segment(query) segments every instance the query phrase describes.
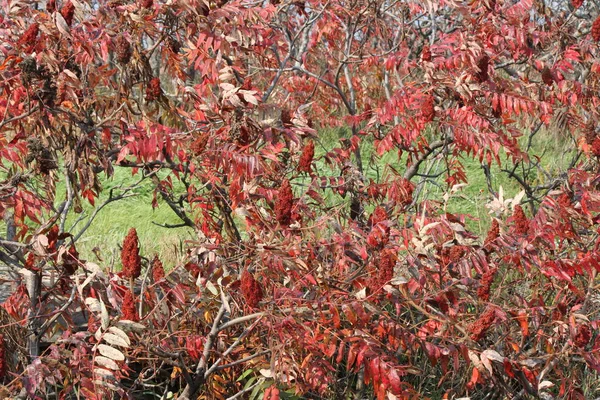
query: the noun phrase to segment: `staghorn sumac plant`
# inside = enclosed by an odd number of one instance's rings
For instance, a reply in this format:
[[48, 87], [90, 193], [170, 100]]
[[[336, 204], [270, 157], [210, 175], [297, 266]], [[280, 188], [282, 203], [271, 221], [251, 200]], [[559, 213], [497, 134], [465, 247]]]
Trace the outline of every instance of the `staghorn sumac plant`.
[[[6, 229], [0, 236], [0, 258], [15, 286], [5, 302], [1, 335], [19, 357], [7, 363], [3, 383], [16, 396], [67, 398], [73, 391], [85, 398], [139, 398], [144, 393], [186, 399], [260, 394], [273, 399], [286, 390], [307, 398], [448, 398], [469, 396], [594, 398], [598, 390], [582, 378], [600, 370], [597, 285], [599, 233], [598, 11], [593, 2], [476, 1], [464, 2], [305, 1], [229, 2], [101, 1], [50, 1], [36, 7], [21, 1], [0, 2], [0, 213]], [[140, 184], [152, 187], [154, 206], [166, 206], [196, 236], [185, 244], [187, 253], [170, 266], [140, 249], [135, 227], [123, 239], [120, 258], [100, 253], [99, 265], [83, 260], [79, 243], [106, 205], [133, 196]], [[481, 165], [491, 212], [489, 232], [474, 232], [470, 216], [453, 211], [451, 201], [469, 181], [468, 159]], [[556, 170], [532, 146], [541, 134], [560, 143], [564, 163]], [[139, 181], [104, 191], [102, 183], [117, 168], [130, 169]], [[506, 200], [492, 169], [522, 189], [522, 195]], [[333, 127], [340, 128], [340, 140], [328, 144], [321, 133]], [[381, 166], [383, 156], [396, 161]]]

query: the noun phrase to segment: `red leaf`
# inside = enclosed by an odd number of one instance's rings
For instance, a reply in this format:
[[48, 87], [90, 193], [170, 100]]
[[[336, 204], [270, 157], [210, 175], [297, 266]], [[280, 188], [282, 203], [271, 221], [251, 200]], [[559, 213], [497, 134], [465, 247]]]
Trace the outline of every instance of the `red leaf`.
[[516, 317], [516, 318], [519, 323], [522, 333], [524, 337], [527, 337], [529, 333], [528, 318], [526, 311], [522, 310], [521, 309]]
[[265, 390], [263, 397], [263, 400], [279, 400], [280, 398], [280, 393], [278, 388], [274, 386], [271, 386]]
[[348, 321], [353, 325], [356, 325], [357, 320], [358, 320], [356, 312], [348, 305], [344, 305], [342, 308]]
[[467, 388], [469, 389], [473, 389], [477, 383], [479, 379], [480, 374], [479, 370], [475, 367], [473, 367], [472, 374], [470, 381], [467, 384]]
[[330, 304], [329, 309], [332, 315], [332, 321], [335, 328], [339, 328], [341, 324], [340, 317], [337, 309], [334, 305]]

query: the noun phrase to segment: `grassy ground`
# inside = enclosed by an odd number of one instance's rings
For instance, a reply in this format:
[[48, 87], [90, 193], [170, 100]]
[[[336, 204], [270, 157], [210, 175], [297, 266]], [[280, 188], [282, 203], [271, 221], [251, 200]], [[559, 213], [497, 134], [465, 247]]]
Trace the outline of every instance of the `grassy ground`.
[[[116, 258], [115, 265], [119, 265], [119, 255], [115, 253], [130, 228], [135, 227], [138, 233], [142, 254], [149, 258], [158, 253], [166, 266], [175, 264], [182, 254], [184, 241], [194, 238], [193, 230], [186, 228], [165, 228], [155, 224], [177, 224], [181, 222], [164, 202], [160, 200], [158, 208], [153, 209], [151, 204], [153, 195], [151, 182], [146, 181], [133, 191], [134, 196], [110, 203], [100, 211], [94, 221], [79, 241], [78, 249], [84, 258], [91, 261], [99, 262], [93, 251], [97, 247], [100, 254]], [[131, 169], [125, 168], [116, 168], [113, 177], [103, 180], [103, 193], [97, 201], [95, 205], [101, 204], [107, 197], [108, 190], [120, 186], [126, 187], [133, 184], [139, 180], [139, 176], [131, 176]], [[83, 207], [85, 215], [90, 215], [95, 208], [85, 201]], [[68, 218], [66, 226], [70, 227], [80, 216], [72, 214]], [[73, 232], [78, 232], [80, 227], [84, 224], [85, 220], [79, 223]], [[104, 260], [110, 265], [112, 260]]]

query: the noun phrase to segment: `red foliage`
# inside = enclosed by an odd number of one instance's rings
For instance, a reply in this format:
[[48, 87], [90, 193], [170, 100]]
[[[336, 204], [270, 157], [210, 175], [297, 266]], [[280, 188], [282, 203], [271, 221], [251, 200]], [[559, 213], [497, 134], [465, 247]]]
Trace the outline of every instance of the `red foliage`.
[[136, 300], [134, 295], [129, 289], [125, 289], [121, 309], [122, 319], [127, 320], [134, 321], [138, 321], [139, 317], [136, 308]]
[[79, 260], [79, 254], [74, 245], [71, 245], [66, 253], [63, 254], [62, 257], [63, 266], [67, 275], [71, 275], [75, 273], [79, 266], [80, 261]]
[[165, 277], [165, 271], [163, 265], [158, 256], [159, 255], [155, 255], [154, 259], [153, 259], [151, 264], [153, 281], [156, 283], [164, 279]]
[[367, 238], [367, 244], [372, 248], [377, 248], [381, 249], [387, 244], [389, 240], [390, 230], [389, 226], [382, 223], [379, 223], [373, 227]]
[[309, 141], [304, 147], [298, 164], [298, 171], [310, 173], [315, 150], [313, 141]]
[[90, 312], [88, 318], [87, 324], [87, 328], [88, 332], [93, 333], [97, 331], [100, 326], [100, 321], [95, 316], [92, 312]]
[[[597, 316], [585, 295], [600, 266], [600, 179], [597, 160], [579, 161], [578, 148], [600, 158], [597, 82], [599, 21], [586, 41], [572, 33], [591, 28], [592, 20], [565, 17], [565, 7], [530, 7], [531, 2], [481, 0], [457, 2], [437, 13], [434, 42], [429, 29], [396, 29], [398, 21], [417, 21], [430, 11], [422, 2], [389, 2], [385, 12], [374, 12], [372, 2], [328, 2], [321, 14], [310, 2], [292, 0], [293, 18], [284, 2], [169, 2], [112, 0], [86, 10], [78, 27], [79, 7], [64, 0], [57, 4], [71, 30], [43, 10], [18, 7], [0, 19], [3, 47], [0, 150], [0, 218], [16, 225], [0, 249], [25, 275], [38, 274], [36, 299], [29, 299], [24, 285], [2, 305], [24, 330], [47, 326], [47, 337], [62, 338], [51, 344], [42, 364], [35, 361], [14, 387], [32, 387], [40, 398], [74, 391], [90, 398], [143, 397], [142, 378], [150, 386], [184, 389], [186, 370], [205, 398], [222, 398], [242, 389], [250, 377], [235, 382], [245, 371], [272, 363], [272, 383], [311, 397], [332, 398], [348, 388], [337, 386], [360, 375], [371, 397], [421, 398], [420, 388], [433, 387], [451, 397], [473, 389], [506, 397], [535, 390], [545, 363], [529, 363], [556, 353], [562, 361], [546, 370], [544, 379], [556, 383], [558, 398], [573, 393], [565, 379], [575, 382], [591, 369], [600, 370], [600, 357], [593, 349]], [[197, 233], [178, 256], [187, 258], [167, 278], [157, 257], [150, 264], [151, 284], [135, 285], [140, 294], [126, 292], [111, 270], [97, 271], [91, 262], [78, 276], [75, 246], [85, 222], [63, 233], [63, 216], [83, 211], [82, 203], [106, 198], [97, 174], [111, 175], [116, 167], [129, 168], [165, 198], [175, 216]], [[466, 158], [513, 172], [510, 178], [526, 189], [526, 200], [534, 213], [529, 221], [519, 206], [508, 220], [494, 219], [487, 236], [478, 237], [467, 222], [472, 216], [454, 216], [460, 183], [471, 183]], [[578, 144], [563, 140], [565, 164], [548, 169], [520, 134], [533, 134], [539, 125], [580, 136]], [[94, 346], [112, 343], [123, 328], [132, 339], [122, 371], [98, 357]], [[133, 279], [142, 271], [137, 237], [122, 244], [123, 276]], [[101, 313], [111, 321], [101, 335], [84, 335], [66, 314], [88, 305], [90, 331], [97, 329]], [[484, 357], [484, 349], [497, 350], [507, 361], [494, 364], [493, 376], [469, 363], [469, 353]], [[339, 129], [339, 141], [324, 141], [323, 169], [316, 171], [314, 142], [324, 127]], [[110, 367], [112, 393], [99, 393], [94, 372], [104, 365]], [[105, 245], [91, 243], [101, 268], [112, 262]], [[205, 371], [219, 371], [217, 379], [195, 373], [206, 344]], [[172, 354], [180, 354], [173, 374], [161, 372], [161, 365], [173, 361]], [[118, 317], [136, 319], [143, 303], [144, 324], [126, 324]], [[109, 182], [114, 199], [132, 192]], [[579, 312], [591, 319], [578, 328], [572, 318]], [[372, 27], [369, 35], [348, 31], [360, 27]], [[56, 284], [47, 285], [57, 270], [63, 273]], [[50, 312], [66, 305], [62, 319]], [[563, 356], [561, 348], [578, 353], [576, 358]], [[49, 0], [45, 9], [56, 12], [56, 4]], [[260, 356], [248, 363], [237, 362], [255, 354]], [[390, 292], [381, 288], [395, 278], [398, 273]], [[490, 203], [494, 213], [504, 198]], [[378, 204], [366, 223], [364, 214]], [[257, 265], [256, 276], [244, 269]], [[544, 171], [542, 183], [533, 171]], [[168, 100], [160, 82], [169, 87]]]
[[480, 286], [479, 286], [477, 291], [477, 295], [479, 299], [486, 302], [489, 301], [490, 289], [497, 271], [497, 268], [492, 268], [483, 274], [479, 282]]
[[493, 325], [496, 319], [496, 313], [493, 307], [488, 307], [481, 315], [469, 328], [470, 336], [472, 340], [477, 341], [483, 338], [488, 329]]
[[201, 274], [201, 268], [195, 263], [189, 262], [184, 265], [184, 269], [185, 269], [192, 275], [195, 280], [197, 280], [199, 275]]
[[204, 344], [204, 337], [197, 335], [192, 335], [185, 338], [185, 347], [187, 352], [191, 359], [195, 362], [199, 361], [202, 355]]
[[46, 11], [51, 14], [55, 12], [56, 10], [56, 0], [48, 0], [46, 4]]
[[432, 122], [435, 117], [435, 104], [433, 96], [428, 95], [424, 100], [421, 107], [421, 113], [422, 117], [425, 122]]
[[241, 88], [241, 89], [246, 90], [252, 90], [253, 86], [252, 79], [249, 77], [247, 77], [243, 82]]
[[515, 234], [520, 235], [526, 235], [529, 231], [530, 223], [523, 210], [520, 205], [516, 205], [512, 216], [513, 222], [513, 230]]
[[285, 179], [282, 184], [278, 192], [277, 198], [275, 200], [275, 212], [277, 220], [282, 226], [288, 226], [291, 222], [292, 215], [292, 211], [294, 200], [292, 189], [289, 180]]
[[208, 142], [208, 136], [206, 135], [201, 134], [193, 141], [190, 147], [190, 149], [194, 155], [198, 155], [202, 154], [205, 149]]
[[493, 11], [495, 10], [496, 6], [496, 0], [485, 0], [484, 3], [485, 6], [488, 10]]
[[387, 194], [389, 199], [396, 202], [403, 207], [409, 206], [413, 200], [414, 185], [408, 180], [404, 178], [400, 178], [392, 183], [389, 188]]
[[121, 276], [125, 278], [135, 279], [139, 277], [141, 272], [141, 258], [139, 252], [139, 241], [136, 230], [135, 228], [131, 228], [122, 245], [121, 258], [123, 269], [122, 267]]
[[32, 23], [28, 28], [23, 34], [17, 43], [21, 46], [28, 47], [33, 47], [36, 43], [39, 32], [39, 23]]
[[160, 83], [160, 79], [156, 77], [151, 79], [146, 88], [146, 94], [145, 98], [147, 102], [152, 102], [157, 100], [161, 97], [162, 93], [161, 85]]
[[25, 317], [28, 309], [27, 302], [29, 301], [29, 297], [26, 286], [22, 284], [17, 287], [17, 288], [4, 302], [2, 305], [9, 315], [17, 321], [22, 321]]
[[275, 386], [271, 386], [265, 390], [262, 400], [279, 400], [280, 398], [280, 393], [279, 389]]
[[562, 193], [558, 196], [557, 201], [557, 203], [563, 208], [568, 208], [572, 207], [572, 201], [570, 195], [567, 193]]
[[583, 5], [584, 1], [585, 0], [571, 0], [571, 3], [575, 9], [577, 9], [581, 7]]
[[258, 281], [254, 278], [253, 274], [244, 269], [241, 278], [241, 290], [247, 305], [252, 308], [256, 308], [261, 300], [263, 299], [263, 292], [261, 287]]
[[584, 347], [590, 342], [592, 335], [592, 333], [589, 325], [585, 323], [580, 324], [577, 328], [576, 334], [573, 340], [574, 344], [578, 347]]
[[60, 11], [60, 12], [68, 26], [72, 25], [75, 9], [74, 5], [71, 1], [67, 1], [63, 6]]
[[36, 261], [35, 256], [33, 253], [29, 253], [25, 263], [24, 266], [26, 269], [31, 270], [36, 270]]
[[133, 51], [130, 43], [124, 36], [120, 35], [115, 41], [115, 51], [116, 59], [119, 63], [126, 64], [130, 61]]
[[385, 221], [389, 219], [389, 217], [385, 209], [381, 206], [377, 206], [373, 211], [368, 220], [368, 224], [372, 227], [376, 225], [381, 222]]

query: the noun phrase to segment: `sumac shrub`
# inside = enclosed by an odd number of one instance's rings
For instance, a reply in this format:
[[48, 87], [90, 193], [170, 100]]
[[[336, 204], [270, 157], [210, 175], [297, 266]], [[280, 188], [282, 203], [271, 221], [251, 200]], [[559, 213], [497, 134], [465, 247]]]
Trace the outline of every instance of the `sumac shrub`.
[[[295, 2], [107, 0], [93, 3], [50, 0], [44, 7], [12, 1], [0, 12], [0, 218], [1, 335], [0, 373], [3, 395], [36, 398], [109, 398], [175, 397], [179, 399], [244, 397], [361, 398], [597, 398], [599, 313], [597, 292], [600, 252], [600, 139], [597, 135], [600, 25], [593, 2], [474, 1], [433, 4], [425, 2]], [[185, 229], [188, 235], [172, 253], [151, 256], [140, 241], [149, 225]], [[119, 203], [136, 222], [127, 233], [110, 227], [111, 239], [92, 237], [89, 228], [111, 215]], [[150, 209], [134, 208], [128, 198], [149, 194], [151, 207], [166, 210], [175, 221], [160, 221]], [[473, 216], [458, 206], [469, 202]]]

